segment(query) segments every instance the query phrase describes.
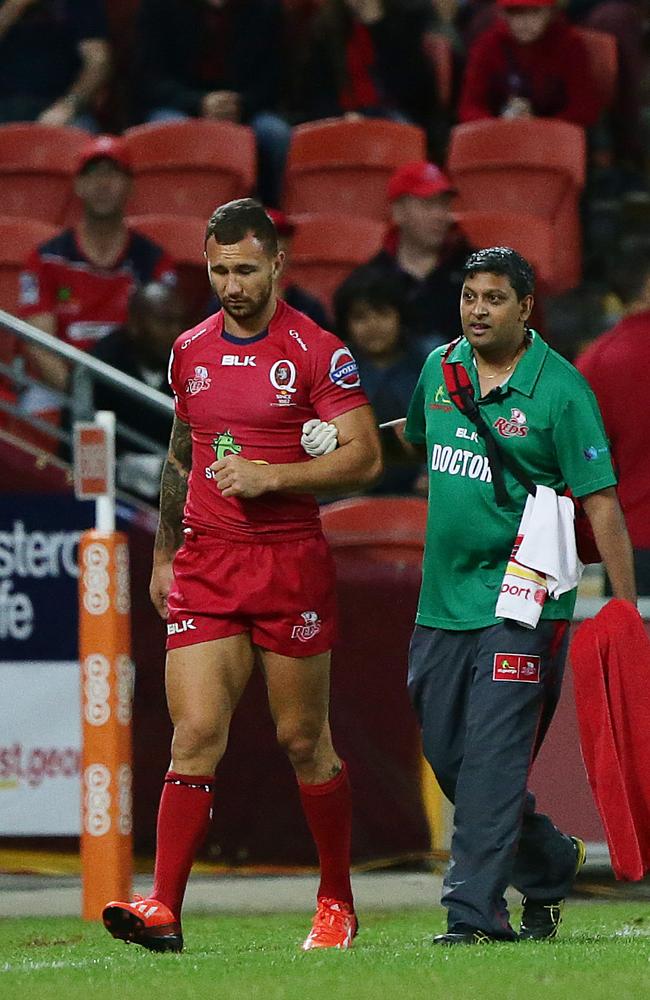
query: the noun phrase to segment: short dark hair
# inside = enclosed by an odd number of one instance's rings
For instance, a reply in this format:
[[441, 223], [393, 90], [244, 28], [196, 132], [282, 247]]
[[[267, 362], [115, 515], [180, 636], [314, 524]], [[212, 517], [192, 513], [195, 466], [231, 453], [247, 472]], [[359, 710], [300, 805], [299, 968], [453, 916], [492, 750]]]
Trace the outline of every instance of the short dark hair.
[[510, 247], [497, 246], [479, 250], [471, 254], [467, 259], [464, 266], [464, 278], [479, 273], [491, 273], [507, 277], [516, 293], [519, 300], [534, 293], [535, 285], [535, 273], [531, 264], [522, 256]]
[[347, 324], [350, 311], [358, 303], [362, 303], [373, 309], [380, 311], [390, 308], [397, 310], [402, 325], [404, 319], [405, 301], [400, 282], [395, 278], [370, 265], [356, 269], [343, 281], [334, 294], [333, 303], [336, 333], [343, 339], [347, 339]]
[[260, 203], [250, 198], [244, 198], [231, 201], [218, 207], [209, 219], [206, 230], [205, 243], [212, 237], [220, 244], [231, 245], [240, 241], [251, 235], [259, 241], [270, 256], [278, 253], [278, 239], [275, 225]]

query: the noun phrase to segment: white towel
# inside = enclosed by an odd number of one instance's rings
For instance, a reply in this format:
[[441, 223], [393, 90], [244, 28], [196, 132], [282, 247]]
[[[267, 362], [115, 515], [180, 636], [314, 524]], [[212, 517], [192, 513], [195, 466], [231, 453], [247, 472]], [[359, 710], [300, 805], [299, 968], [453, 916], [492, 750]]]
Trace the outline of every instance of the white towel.
[[536, 628], [547, 596], [556, 599], [577, 586], [584, 568], [577, 555], [574, 522], [574, 506], [571, 498], [557, 495], [550, 487], [538, 485], [535, 497], [528, 496], [510, 559], [507, 565], [495, 611], [496, 616], [513, 620], [528, 628]]

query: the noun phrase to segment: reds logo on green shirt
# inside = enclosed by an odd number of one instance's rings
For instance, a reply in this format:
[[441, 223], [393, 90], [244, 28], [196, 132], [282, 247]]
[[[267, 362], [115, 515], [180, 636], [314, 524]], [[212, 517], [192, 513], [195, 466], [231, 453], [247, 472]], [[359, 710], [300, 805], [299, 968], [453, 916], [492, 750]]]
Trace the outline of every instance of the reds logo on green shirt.
[[217, 461], [221, 460], [230, 454], [238, 455], [242, 450], [242, 446], [236, 443], [230, 431], [226, 430], [213, 439], [212, 443]]

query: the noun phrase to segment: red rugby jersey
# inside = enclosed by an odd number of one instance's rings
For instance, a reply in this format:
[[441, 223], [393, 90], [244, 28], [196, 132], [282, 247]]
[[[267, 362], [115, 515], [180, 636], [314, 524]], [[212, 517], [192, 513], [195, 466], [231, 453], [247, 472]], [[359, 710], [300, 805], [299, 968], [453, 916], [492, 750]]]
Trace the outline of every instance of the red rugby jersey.
[[267, 330], [252, 338], [236, 338], [224, 331], [223, 309], [177, 339], [170, 358], [170, 382], [175, 396], [177, 416], [192, 428], [192, 467], [184, 516], [185, 524], [240, 538], [262, 533], [277, 539], [304, 537], [319, 531], [318, 505], [311, 494], [267, 493], [256, 499], [223, 498], [208, 469], [215, 459], [231, 454], [276, 464], [310, 461], [300, 444], [302, 424], [315, 415], [326, 421], [367, 403], [353, 356], [338, 338], [280, 300]]
[[73, 229], [67, 229], [32, 252], [20, 277], [20, 315], [26, 319], [40, 313], [53, 313], [56, 318], [56, 336], [80, 350], [90, 350], [98, 340], [126, 322], [129, 297], [134, 287], [156, 280], [175, 282], [176, 276], [173, 263], [159, 246], [140, 233], [130, 229], [124, 252], [112, 268], [100, 268], [90, 262], [83, 253]]

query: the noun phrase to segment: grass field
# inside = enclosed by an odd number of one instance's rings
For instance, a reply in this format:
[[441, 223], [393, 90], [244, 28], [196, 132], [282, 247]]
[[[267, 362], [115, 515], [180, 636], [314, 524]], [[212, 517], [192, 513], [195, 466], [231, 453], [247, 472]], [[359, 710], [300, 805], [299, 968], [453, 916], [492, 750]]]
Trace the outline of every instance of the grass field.
[[366, 914], [355, 948], [346, 953], [300, 953], [299, 944], [308, 929], [308, 917], [301, 915], [245, 916], [187, 916], [184, 926], [186, 949], [182, 955], [154, 955], [110, 938], [100, 926], [69, 918], [29, 918], [0, 920], [0, 999], [5, 1000], [206, 1000], [423, 1000], [533, 1000], [639, 1000], [650, 997], [650, 904], [621, 902], [572, 904], [567, 910], [560, 937], [556, 942], [476, 946], [469, 948], [431, 948], [430, 937], [443, 928], [442, 910]]

